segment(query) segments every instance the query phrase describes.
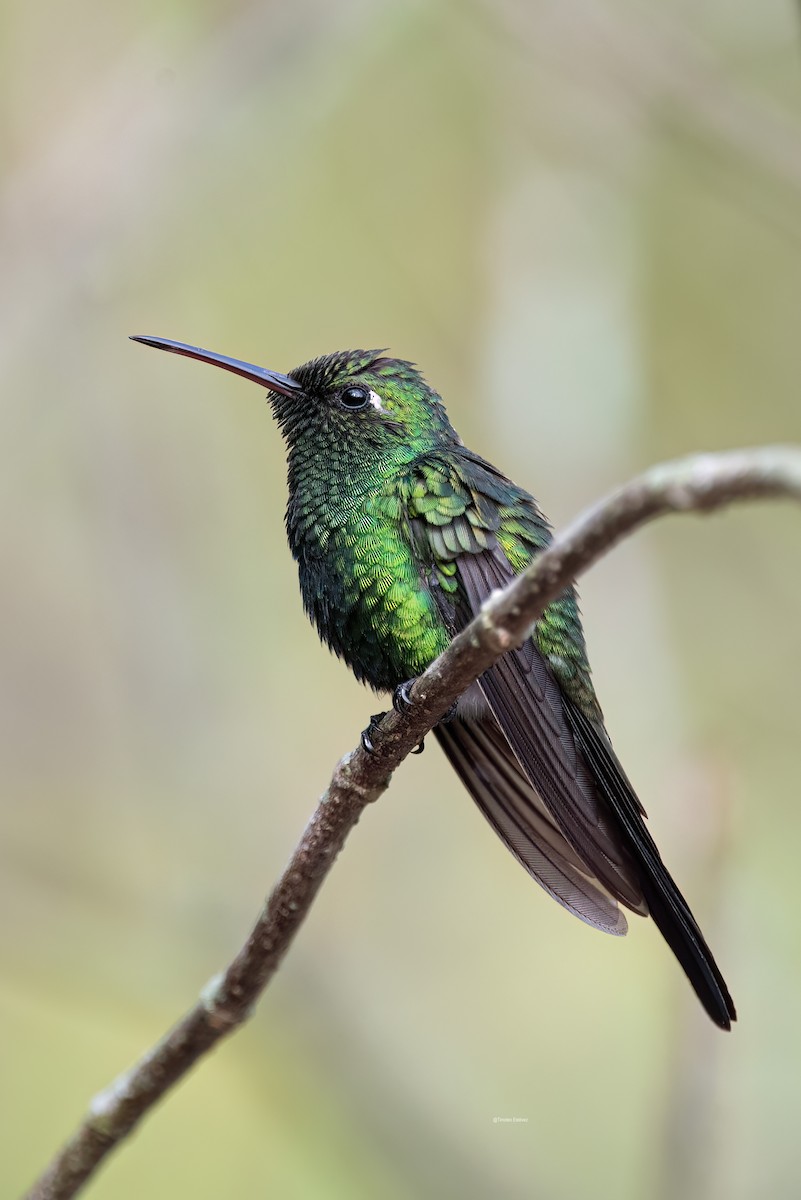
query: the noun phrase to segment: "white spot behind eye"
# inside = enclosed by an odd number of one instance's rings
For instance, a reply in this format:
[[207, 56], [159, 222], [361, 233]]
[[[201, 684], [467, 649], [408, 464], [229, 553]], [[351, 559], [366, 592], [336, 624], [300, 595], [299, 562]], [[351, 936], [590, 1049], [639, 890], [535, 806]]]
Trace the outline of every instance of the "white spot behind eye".
[[371, 390], [369, 392], [369, 402], [375, 410], [381, 412], [385, 411], [381, 398], [375, 391]]

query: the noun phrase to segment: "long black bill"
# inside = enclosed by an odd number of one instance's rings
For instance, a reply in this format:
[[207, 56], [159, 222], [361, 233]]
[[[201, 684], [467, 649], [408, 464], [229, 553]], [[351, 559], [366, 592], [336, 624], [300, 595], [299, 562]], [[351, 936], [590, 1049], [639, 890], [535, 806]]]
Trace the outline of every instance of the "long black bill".
[[290, 377], [267, 369], [197, 347], [167, 339], [145, 336], [131, 335], [130, 340], [216, 366], [263, 385], [272, 391], [285, 396], [290, 396], [302, 391], [301, 385]]

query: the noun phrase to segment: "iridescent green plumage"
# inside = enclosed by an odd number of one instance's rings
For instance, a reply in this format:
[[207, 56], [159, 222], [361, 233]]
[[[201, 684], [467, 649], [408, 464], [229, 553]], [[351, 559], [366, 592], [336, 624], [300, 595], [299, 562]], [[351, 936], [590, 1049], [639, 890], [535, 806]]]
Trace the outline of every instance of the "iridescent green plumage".
[[[276, 414], [289, 441], [289, 499], [286, 521], [290, 547], [299, 564], [304, 603], [324, 640], [349, 664], [356, 675], [380, 690], [389, 690], [421, 672], [444, 648], [454, 632], [442, 609], [456, 606], [460, 595], [456, 564], [462, 553], [479, 553], [499, 543], [515, 571], [522, 570], [549, 539], [549, 528], [532, 498], [463, 446], [447, 420], [442, 403], [411, 364], [362, 351], [312, 362], [291, 373], [307, 389], [363, 385], [380, 398], [384, 413], [367, 429], [356, 426], [353, 414], [322, 405], [298, 415], [290, 401], [275, 400]], [[594, 715], [598, 715], [575, 599], [572, 593], [548, 608], [534, 636], [563, 686]]]
[[[491, 591], [508, 583], [550, 540], [549, 528], [532, 497], [463, 444], [448, 421], [441, 401], [412, 364], [372, 351], [347, 351], [316, 359], [285, 376], [162, 339], [138, 339], [174, 352], [211, 362], [265, 384], [288, 447], [287, 534], [298, 565], [304, 605], [322, 637], [359, 677], [379, 690], [391, 690], [423, 671], [475, 614]], [[506, 655], [460, 699], [455, 719], [435, 730], [444, 751], [487, 819], [518, 860], [558, 902], [588, 923], [612, 933], [625, 933], [626, 921], [618, 905], [653, 916], [713, 1020], [726, 1029], [736, 1015], [728, 990], [689, 908], [668, 873], [645, 826], [643, 810], [610, 744], [592, 685], [575, 595], [572, 589], [548, 607], [525, 646]]]

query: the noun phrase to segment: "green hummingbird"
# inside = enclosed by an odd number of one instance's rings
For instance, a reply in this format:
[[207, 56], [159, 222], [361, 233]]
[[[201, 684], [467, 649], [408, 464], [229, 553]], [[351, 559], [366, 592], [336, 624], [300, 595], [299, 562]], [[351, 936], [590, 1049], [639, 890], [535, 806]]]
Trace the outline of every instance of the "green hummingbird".
[[[286, 375], [172, 340], [140, 336], [132, 340], [223, 368], [264, 386], [287, 446], [289, 496], [285, 521], [290, 548], [298, 564], [303, 604], [323, 641], [375, 690], [393, 692], [396, 707], [408, 703], [408, 687], [479, 610], [486, 597], [522, 571], [551, 539], [550, 527], [532, 496], [463, 444], [447, 418], [443, 402], [413, 364], [376, 350], [350, 350], [317, 357]], [[590, 925], [612, 934], [623, 935], [628, 927], [621, 907], [653, 918], [713, 1021], [726, 1030], [737, 1016], [729, 991], [689, 907], [668, 872], [644, 823], [645, 813], [611, 745], [591, 679], [575, 591], [571, 588], [545, 610], [530, 639], [491, 668], [462, 696], [450, 718], [436, 726], [435, 737], [477, 805], [511, 853], [558, 903]], [[362, 735], [368, 750], [374, 723]]]

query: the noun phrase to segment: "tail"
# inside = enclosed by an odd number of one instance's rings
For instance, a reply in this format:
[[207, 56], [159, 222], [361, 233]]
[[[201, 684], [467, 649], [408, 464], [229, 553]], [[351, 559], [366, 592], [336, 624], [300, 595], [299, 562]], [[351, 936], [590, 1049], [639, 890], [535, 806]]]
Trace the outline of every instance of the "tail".
[[699, 999], [712, 1020], [722, 1029], [729, 1030], [736, 1019], [736, 1010], [726, 984], [711, 952], [684, 898], [660, 860], [658, 871], [648, 865], [642, 872], [642, 888], [651, 916], [685, 972]]
[[736, 1019], [736, 1010], [725, 981], [687, 903], [663, 863], [656, 846], [644, 824], [641, 807], [603, 729], [569, 701], [565, 701], [565, 712], [584, 757], [625, 838], [627, 849], [639, 869], [640, 886], [651, 916], [682, 967], [709, 1016], [720, 1028], [728, 1030]]

